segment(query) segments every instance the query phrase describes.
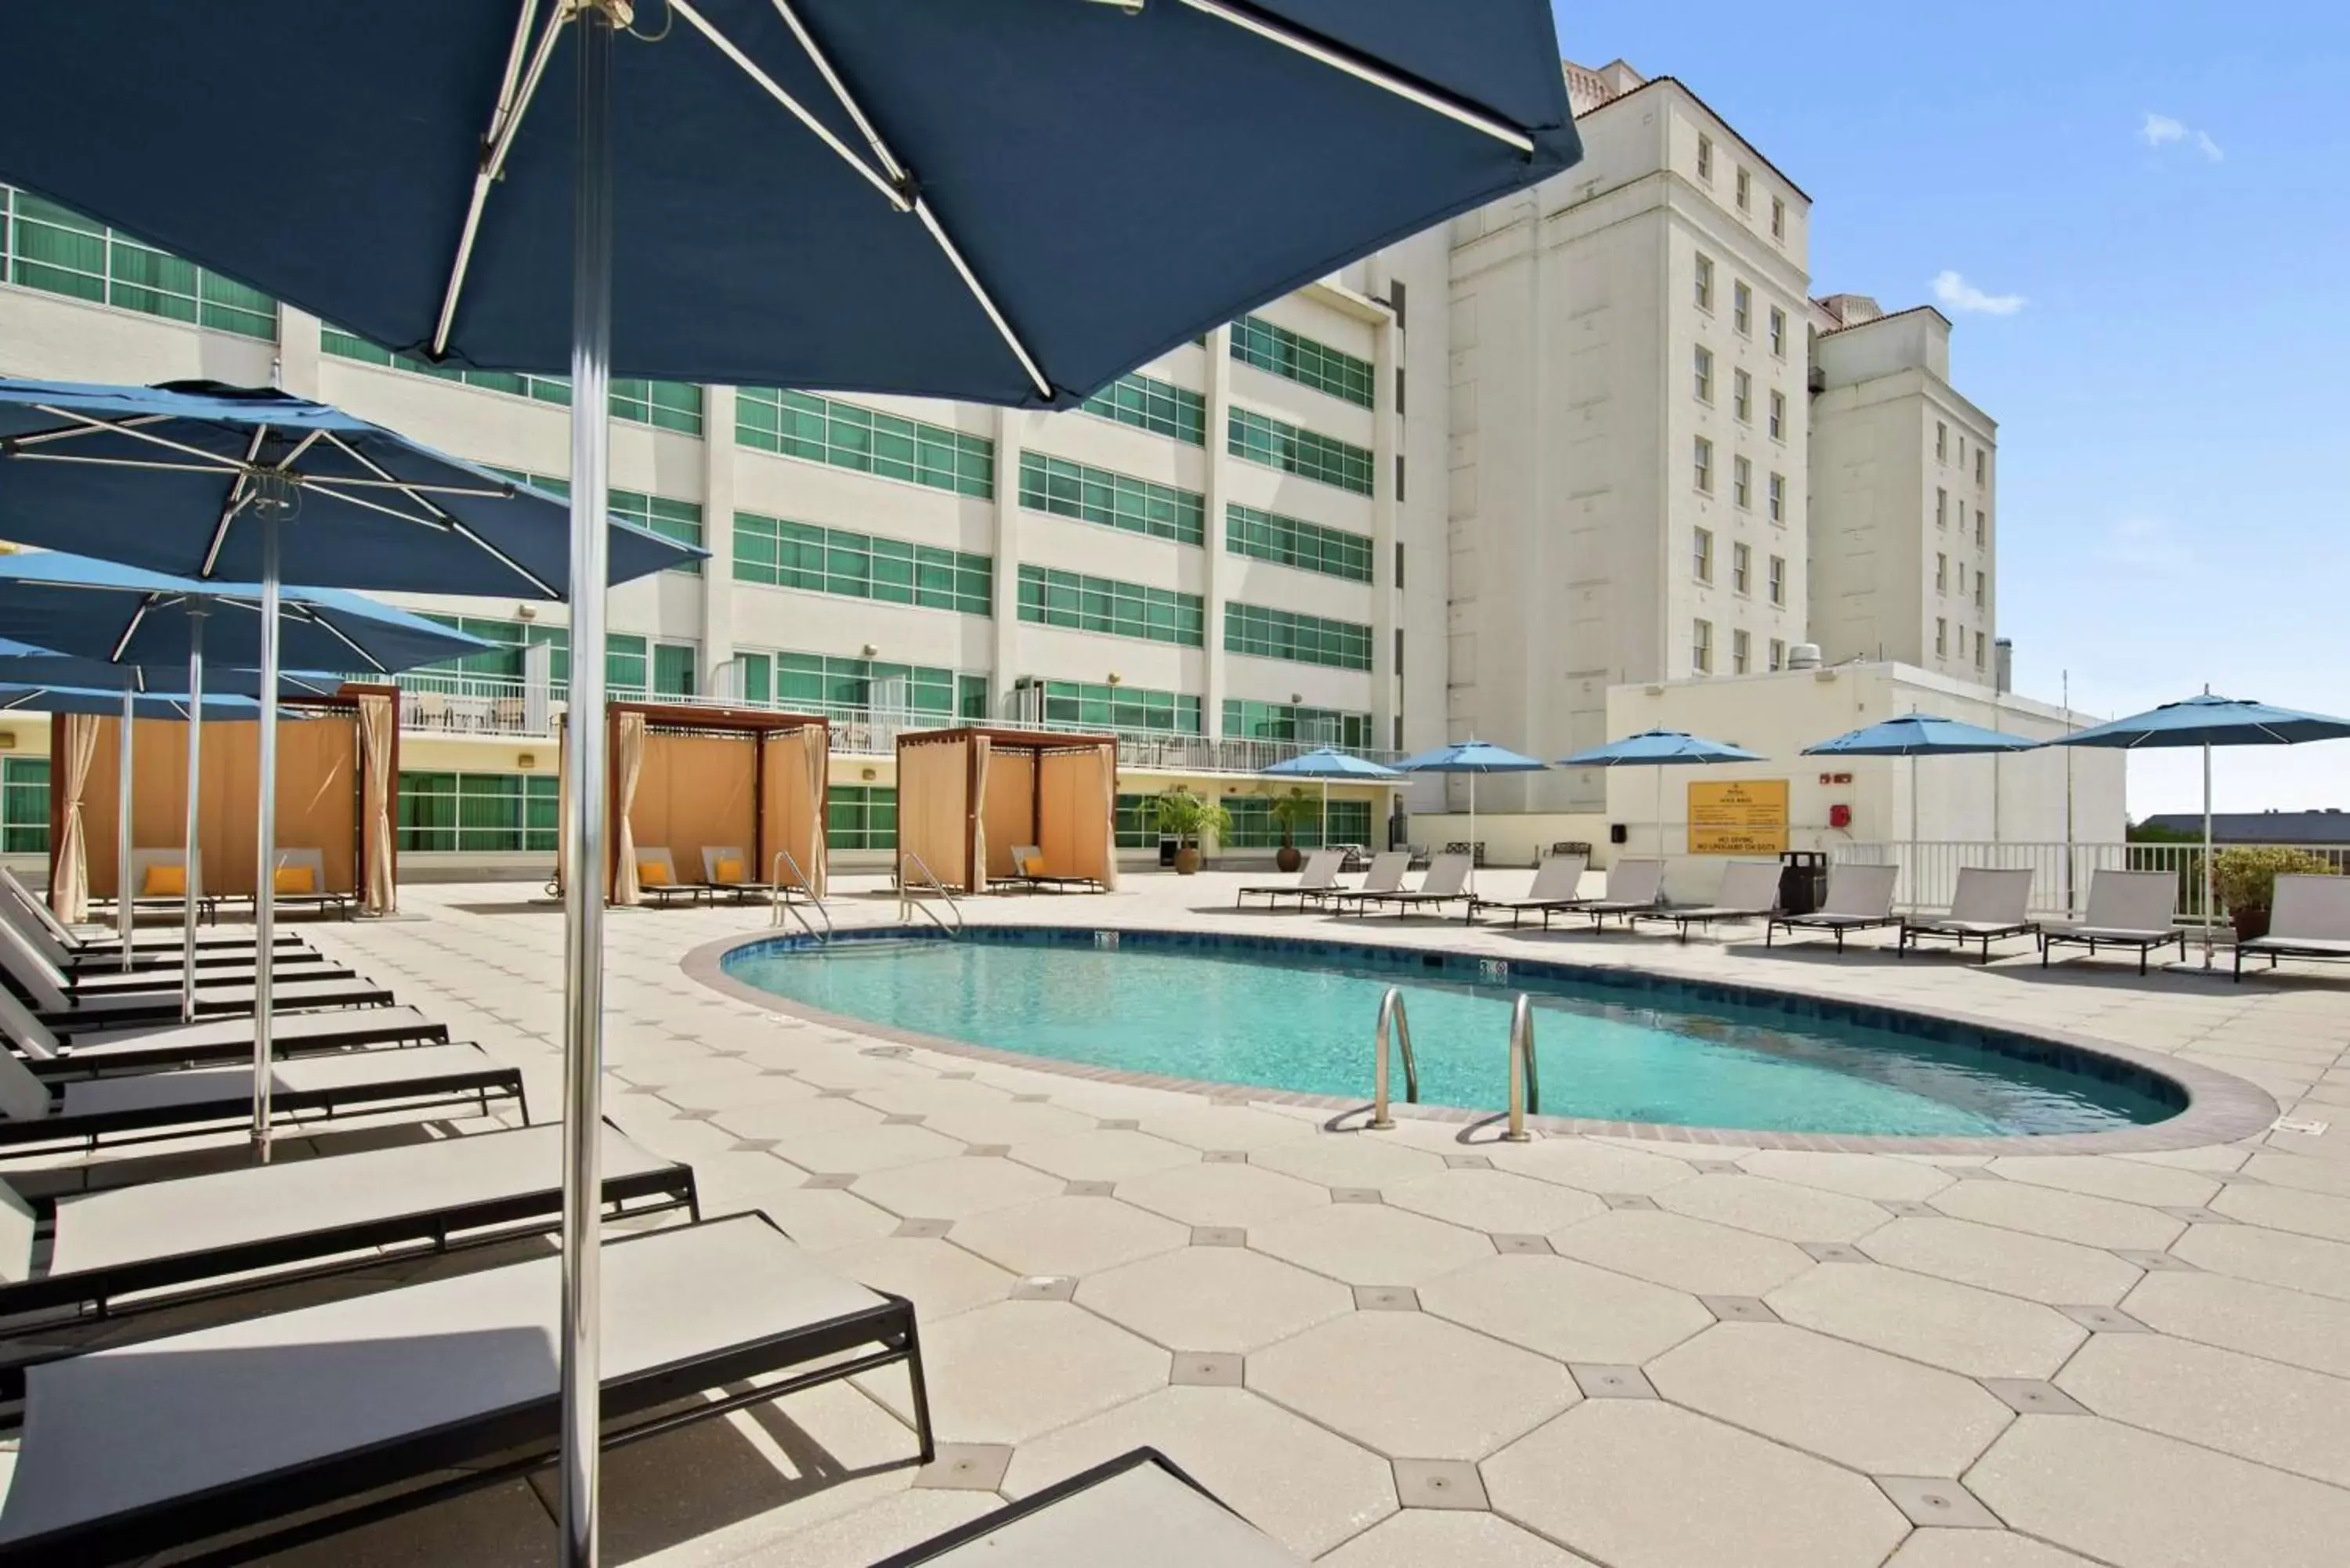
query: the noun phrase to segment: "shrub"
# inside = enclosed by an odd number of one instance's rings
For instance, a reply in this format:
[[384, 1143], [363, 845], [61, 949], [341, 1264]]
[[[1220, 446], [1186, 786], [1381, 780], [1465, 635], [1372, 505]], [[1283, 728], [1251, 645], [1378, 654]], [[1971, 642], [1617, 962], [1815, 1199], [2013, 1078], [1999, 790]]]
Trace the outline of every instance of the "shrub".
[[2336, 868], [2326, 859], [2301, 849], [2265, 846], [2220, 849], [2215, 857], [2216, 877], [2222, 900], [2229, 909], [2268, 909], [2272, 905], [2275, 877], [2283, 874], [2334, 874]]

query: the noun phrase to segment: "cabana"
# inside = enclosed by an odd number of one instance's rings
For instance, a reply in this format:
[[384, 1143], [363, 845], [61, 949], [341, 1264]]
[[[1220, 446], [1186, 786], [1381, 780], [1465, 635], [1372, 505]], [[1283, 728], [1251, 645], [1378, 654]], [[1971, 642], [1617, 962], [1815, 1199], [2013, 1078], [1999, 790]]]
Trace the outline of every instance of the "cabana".
[[[281, 725], [277, 745], [276, 830], [279, 901], [383, 914], [396, 909], [400, 692], [392, 686], [346, 684], [334, 695], [279, 698], [307, 722]], [[202, 751], [198, 856], [205, 897], [251, 899], [256, 892], [259, 724], [207, 721]], [[119, 718], [57, 713], [52, 720], [51, 753], [56, 762], [50, 807], [50, 878], [57, 884], [68, 816], [78, 805], [85, 825], [119, 822]], [[185, 846], [187, 771], [182, 725], [167, 720], [139, 720], [134, 736], [136, 774], [131, 803], [134, 850], [180, 851]], [[89, 898], [111, 899], [119, 891], [117, 834], [86, 830], [81, 836]], [[307, 870], [308, 886], [295, 887]]]
[[[723, 893], [727, 884], [779, 885], [821, 898], [827, 887], [826, 821], [830, 731], [822, 716], [683, 704], [615, 701], [608, 706], [612, 836], [607, 855], [608, 898], [614, 905], [639, 905], [646, 898], [638, 875], [640, 850], [667, 849], [680, 882]], [[719, 863], [741, 857], [740, 876], [720, 878]], [[704, 850], [730, 852], [705, 864]]]
[[[1025, 872], [1114, 889], [1118, 882], [1115, 846], [1117, 745], [1116, 736], [965, 727], [900, 733], [897, 742], [898, 834], [900, 877], [909, 855], [917, 856], [931, 876], [953, 891], [983, 892], [991, 880], [1016, 880]], [[1014, 867], [1013, 849], [1031, 845], [1042, 852], [1042, 867]]]

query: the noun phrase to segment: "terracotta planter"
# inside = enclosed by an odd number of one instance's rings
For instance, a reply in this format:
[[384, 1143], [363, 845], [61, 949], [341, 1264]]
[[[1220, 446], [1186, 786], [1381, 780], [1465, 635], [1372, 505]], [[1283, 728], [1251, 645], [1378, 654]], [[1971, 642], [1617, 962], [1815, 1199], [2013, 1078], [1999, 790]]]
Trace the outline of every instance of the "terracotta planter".
[[1277, 868], [1284, 874], [1295, 873], [1302, 863], [1302, 853], [1292, 844], [1284, 844], [1278, 850], [1275, 857]]
[[2233, 908], [2228, 912], [2239, 943], [2254, 940], [2267, 934], [2270, 924], [2270, 910], [2264, 908]]
[[1200, 870], [1202, 861], [1202, 852], [1196, 846], [1185, 846], [1177, 849], [1174, 859], [1174, 867], [1178, 874], [1183, 876], [1193, 876]]

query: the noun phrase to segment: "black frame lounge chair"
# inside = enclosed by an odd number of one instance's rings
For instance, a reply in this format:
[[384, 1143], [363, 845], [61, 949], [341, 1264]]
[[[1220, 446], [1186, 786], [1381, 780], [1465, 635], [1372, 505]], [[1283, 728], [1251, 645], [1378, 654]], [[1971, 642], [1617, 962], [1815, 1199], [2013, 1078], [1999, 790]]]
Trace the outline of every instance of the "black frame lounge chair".
[[1554, 855], [1541, 865], [1526, 897], [1512, 899], [1484, 899], [1471, 894], [1463, 922], [1474, 925], [1482, 910], [1508, 910], [1513, 929], [1524, 915], [1573, 908], [1588, 901], [1577, 892], [1587, 866], [1587, 857], [1580, 854]]
[[1373, 908], [1393, 909], [1399, 917], [1433, 905], [1440, 914], [1443, 905], [1470, 898], [1466, 885], [1472, 867], [1470, 855], [1448, 851], [1432, 862], [1419, 888], [1357, 894], [1353, 905], [1357, 916], [1367, 916]]
[[1595, 929], [1600, 929], [1610, 915], [1625, 920], [1627, 927], [1635, 917], [1659, 911], [1666, 862], [1651, 857], [1629, 857], [1618, 860], [1609, 868], [1605, 889], [1598, 898], [1582, 900], [1560, 911], [1544, 910], [1544, 928], [1547, 931], [1553, 913], [1582, 913], [1590, 916]]
[[1770, 919], [1777, 914], [1777, 889], [1782, 868], [1776, 861], [1732, 861], [1727, 866], [1713, 904], [1686, 908], [1663, 907], [1629, 915], [1627, 923], [1635, 929], [1644, 919], [1675, 923], [1678, 940], [1686, 944], [1691, 927], [1732, 920]]
[[1093, 892], [1107, 892], [1107, 888], [1099, 877], [1087, 876], [1058, 874], [1024, 868], [1043, 862], [1043, 850], [1036, 845], [1020, 845], [1011, 848], [1014, 871], [1004, 877], [989, 877], [991, 890], [1000, 884], [1023, 887], [1032, 893], [1041, 890], [1060, 893], [1074, 888]]
[[639, 877], [639, 896], [640, 899], [658, 900], [664, 908], [681, 897], [689, 904], [710, 900], [714, 891], [705, 883], [679, 880], [673, 857], [668, 847], [639, 846], [634, 850], [632, 858], [639, 865], [657, 859], [667, 870], [666, 881], [648, 884]]
[[[552, 1123], [67, 1195], [27, 1204], [1, 1185], [0, 1320], [38, 1315], [38, 1321], [0, 1329], [8, 1338], [53, 1331], [60, 1322], [115, 1317], [204, 1299], [279, 1287], [294, 1281], [386, 1266], [388, 1249], [407, 1256], [441, 1253], [549, 1230], [560, 1220], [561, 1127]], [[606, 1220], [683, 1210], [701, 1218], [692, 1167], [652, 1155], [608, 1123], [601, 1152]], [[48, 1252], [37, 1271], [32, 1266], [36, 1230], [48, 1240]]]
[[[125, 974], [120, 943], [68, 942], [14, 897], [0, 892], [0, 919], [49, 965], [69, 979]], [[252, 967], [257, 949], [249, 938], [207, 936], [200, 938], [194, 962], [198, 971]], [[172, 932], [169, 943], [139, 941], [131, 950], [130, 973], [171, 972], [174, 985], [185, 958], [181, 937]], [[281, 962], [299, 956], [318, 957], [296, 934], [282, 933], [275, 947]]]
[[1766, 948], [1781, 929], [1791, 933], [1823, 931], [1833, 933], [1837, 955], [1844, 953], [1846, 935], [1854, 931], [1898, 926], [1902, 922], [1890, 911], [1899, 870], [1897, 866], [1851, 863], [1832, 867], [1825, 897], [1819, 910], [1805, 914], [1774, 916], [1765, 924]]
[[2283, 874], [2277, 877], [2272, 899], [2270, 929], [2262, 936], [2237, 942], [2234, 949], [2233, 977], [2241, 982], [2245, 957], [2267, 955], [2272, 970], [2281, 957], [2317, 960], [2350, 960], [2350, 878], [2337, 875]]
[[[77, 957], [104, 955], [119, 961], [121, 947], [113, 929], [78, 930], [57, 920], [47, 906], [8, 869], [0, 866], [0, 919], [20, 912], [29, 915], [57, 946]], [[133, 958], [149, 953], [177, 955], [183, 950], [183, 934], [181, 930], [151, 928], [133, 933]], [[198, 932], [197, 950], [242, 950], [249, 953], [255, 946], [252, 933], [237, 931]], [[278, 947], [303, 947], [303, 940], [297, 933], [281, 932], [276, 939]], [[11, 920], [24, 929], [23, 922]]]
[[[276, 870], [281, 875], [287, 870], [307, 870], [310, 874], [310, 888], [303, 891], [274, 890], [273, 908], [288, 913], [304, 909], [338, 913], [345, 921], [354, 919], [357, 909], [356, 892], [327, 888], [322, 852], [317, 848], [280, 848], [276, 855]], [[257, 907], [257, 894], [241, 895], [243, 901]]]
[[2178, 880], [2174, 871], [2096, 869], [2093, 877], [2087, 909], [2080, 923], [2043, 924], [2039, 934], [2042, 968], [2047, 967], [2054, 949], [2060, 946], [2083, 946], [2093, 957], [2100, 946], [2135, 951], [2140, 976], [2147, 972], [2150, 953], [2176, 944], [2180, 962], [2187, 959], [2187, 931], [2175, 921]]
[[2037, 936], [2040, 923], [2025, 919], [2033, 873], [2029, 869], [1961, 867], [1950, 910], [1945, 915], [1903, 919], [1896, 950], [1898, 958], [1925, 939], [1950, 940], [1961, 950], [1970, 942], [1979, 943], [1981, 963], [1989, 964], [1991, 941], [2015, 936]]
[[1157, 1449], [1141, 1447], [879, 1561], [872, 1568], [1296, 1568], [1302, 1562], [1263, 1534]]
[[[787, 893], [801, 890], [756, 878], [754, 864], [739, 846], [705, 846], [700, 849], [704, 875], [703, 885], [707, 891], [708, 901], [714, 905], [723, 894], [739, 905], [754, 897], [765, 901], [780, 892]], [[719, 867], [730, 858], [744, 868], [745, 877], [728, 881], [720, 877]]]
[[[179, 1022], [181, 1014], [180, 995], [174, 991], [109, 992], [68, 998], [65, 1007], [39, 1006], [35, 1015], [63, 1038], [92, 1030], [111, 1030], [139, 1024]], [[273, 980], [275, 1009], [286, 1011], [389, 1006], [394, 1000], [391, 991], [362, 977], [314, 980], [283, 975]], [[256, 988], [249, 979], [239, 984], [200, 987], [194, 997], [198, 1017], [252, 1016]]]
[[1269, 909], [1276, 908], [1281, 898], [1295, 898], [1302, 911], [1308, 898], [1323, 893], [1338, 890], [1336, 879], [1342, 870], [1346, 857], [1344, 849], [1334, 848], [1311, 851], [1295, 880], [1287, 884], [1246, 886], [1236, 890], [1235, 907], [1239, 909], [1249, 896], [1264, 898]]
[[1352, 887], [1336, 887], [1308, 892], [1304, 897], [1318, 906], [1328, 906], [1333, 913], [1344, 913], [1349, 905], [1401, 889], [1402, 879], [1409, 868], [1409, 855], [1404, 851], [1388, 851], [1374, 857], [1361, 884]]
[[[114, 1564], [173, 1548], [179, 1563], [241, 1561], [529, 1472], [556, 1454], [558, 1258], [553, 1255], [69, 1356], [27, 1368], [18, 1465], [0, 1521], [0, 1563]], [[935, 1456], [912, 1303], [834, 1276], [760, 1213], [618, 1237], [602, 1247], [601, 1410], [605, 1445], [632, 1441], [896, 1364], [907, 1366], [921, 1462]]]
[[[251, 1060], [254, 1026], [249, 1019], [203, 1019], [77, 1033], [61, 1038], [21, 1008], [14, 997], [0, 992], [0, 1029], [33, 1073], [47, 1079], [59, 1079], [203, 1064], [210, 1062]], [[273, 1019], [273, 1048], [283, 1056], [386, 1045], [447, 1043], [448, 1029], [410, 1006], [385, 1007], [286, 1013]]]
[[[61, 1010], [82, 999], [168, 991], [176, 994], [186, 972], [176, 958], [122, 971], [118, 960], [113, 965], [77, 963], [69, 970], [16, 924], [0, 919], [0, 971], [18, 991], [53, 1010]], [[348, 979], [350, 972], [307, 947], [276, 949], [276, 964], [288, 980]], [[199, 965], [194, 972], [198, 988], [249, 983], [254, 961], [249, 956], [244, 964]]]

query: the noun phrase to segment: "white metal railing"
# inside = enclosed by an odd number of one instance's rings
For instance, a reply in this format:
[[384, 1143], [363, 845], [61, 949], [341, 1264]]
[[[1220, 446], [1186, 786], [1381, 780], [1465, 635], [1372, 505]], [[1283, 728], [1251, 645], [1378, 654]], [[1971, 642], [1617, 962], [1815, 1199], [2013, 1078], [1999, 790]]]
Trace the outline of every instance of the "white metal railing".
[[[966, 924], [953, 892], [931, 872], [920, 856], [912, 850], [900, 850], [898, 881], [899, 920], [904, 923], [915, 911], [922, 914], [950, 938], [963, 935]], [[952, 919], [951, 927], [924, 899], [923, 895], [931, 895], [943, 900]]]
[[[2027, 912], [2038, 919], [2077, 919], [2085, 909], [2091, 882], [2098, 868], [2171, 871], [2178, 877], [2178, 919], [2189, 927], [2222, 921], [2226, 914], [2201, 871], [2202, 848], [2199, 843], [2154, 842], [2098, 843], [1920, 841], [1917, 843], [1853, 843], [1835, 846], [1831, 857], [1834, 863], [1891, 865], [1900, 867], [1896, 894], [1896, 907], [1912, 910], [1947, 909], [1953, 898], [1960, 870], [1966, 867], [2030, 869], [2033, 874]], [[2330, 862], [2337, 872], [2350, 874], [2350, 846], [2290, 846]]]
[[[834, 933], [834, 925], [822, 898], [818, 897], [789, 849], [778, 849], [772, 860], [769, 885], [772, 926], [782, 927], [787, 915], [800, 925], [809, 937], [820, 944], [828, 943]], [[823, 929], [820, 932], [801, 908], [803, 904], [812, 908], [822, 921]], [[782, 875], [788, 867], [794, 881], [786, 885]]]

